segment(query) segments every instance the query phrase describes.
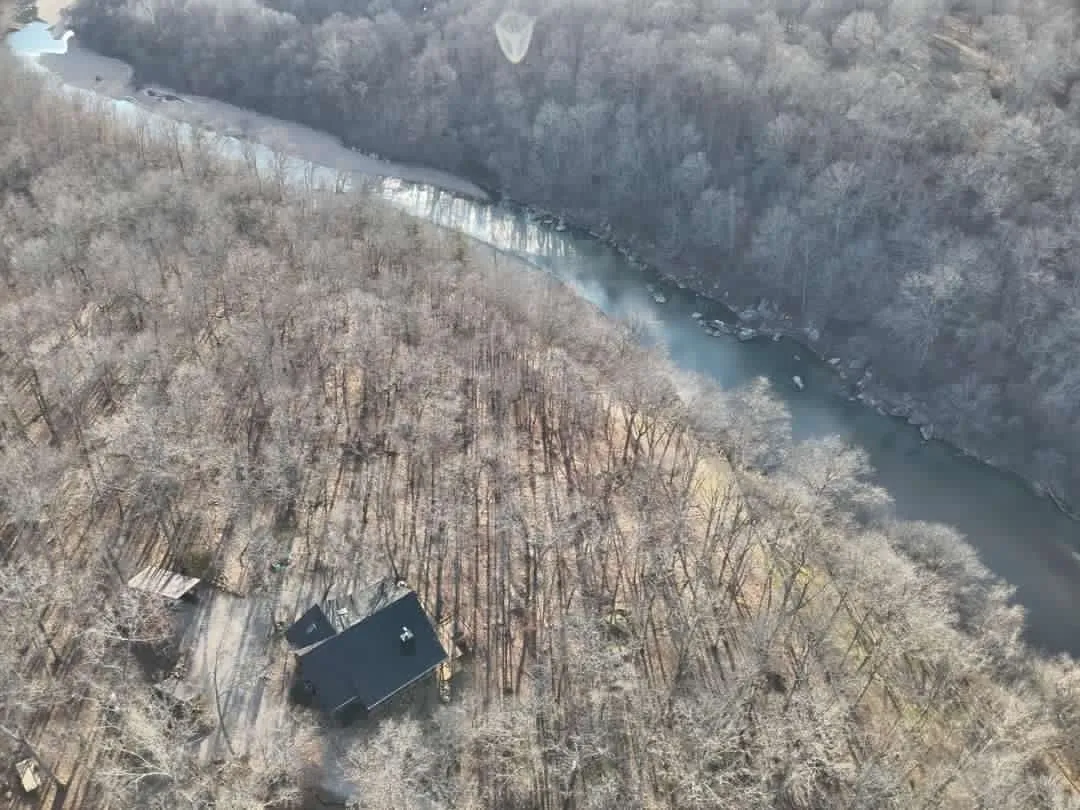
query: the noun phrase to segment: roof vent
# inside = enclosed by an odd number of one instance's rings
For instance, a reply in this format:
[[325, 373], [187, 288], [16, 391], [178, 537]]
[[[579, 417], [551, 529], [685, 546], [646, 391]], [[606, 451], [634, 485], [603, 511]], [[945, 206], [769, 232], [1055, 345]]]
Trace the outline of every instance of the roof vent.
[[415, 637], [411, 630], [407, 627], [403, 625], [402, 631], [399, 637], [402, 644], [406, 644]]

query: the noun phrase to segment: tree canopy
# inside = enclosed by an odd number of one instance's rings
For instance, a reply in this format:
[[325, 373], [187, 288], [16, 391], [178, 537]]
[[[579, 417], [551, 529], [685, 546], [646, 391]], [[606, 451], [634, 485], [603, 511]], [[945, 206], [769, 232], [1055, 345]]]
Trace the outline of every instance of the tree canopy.
[[504, 0], [378, 0], [343, 3], [332, 0], [244, 0], [227, 5], [193, 0], [78, 0], [68, 18], [86, 45], [133, 62], [140, 76], [323, 128], [364, 150], [483, 177], [515, 197], [611, 232], [706, 294], [729, 292], [745, 303], [764, 295], [822, 334], [823, 347], [862, 368], [873, 366], [880, 396], [913, 395], [940, 435], [1010, 463], [1065, 497], [1080, 492], [1080, 366], [1071, 360], [1077, 348], [1078, 217], [1076, 8], [1063, 0], [973, 2], [918, 0], [638, 2], [634, 0], [556, 0], [547, 4], [524, 53], [501, 56], [491, 28], [507, 29]]

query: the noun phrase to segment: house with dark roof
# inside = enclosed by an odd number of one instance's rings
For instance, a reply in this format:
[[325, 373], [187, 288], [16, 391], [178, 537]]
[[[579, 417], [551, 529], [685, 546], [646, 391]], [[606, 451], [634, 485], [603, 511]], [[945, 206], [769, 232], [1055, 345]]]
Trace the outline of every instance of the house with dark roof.
[[383, 582], [359, 600], [349, 597], [312, 606], [285, 633], [286, 640], [295, 650], [298, 660], [296, 686], [300, 695], [329, 715], [340, 718], [358, 711], [369, 712], [431, 673], [447, 660], [448, 656], [416, 593], [399, 583]]

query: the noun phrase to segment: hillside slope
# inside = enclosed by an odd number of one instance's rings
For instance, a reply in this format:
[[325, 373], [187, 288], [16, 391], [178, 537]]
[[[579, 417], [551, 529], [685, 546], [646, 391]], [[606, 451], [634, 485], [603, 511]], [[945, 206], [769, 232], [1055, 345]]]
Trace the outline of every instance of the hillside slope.
[[131, 61], [140, 77], [324, 128], [367, 151], [456, 170], [594, 227], [611, 226], [614, 235], [701, 291], [744, 307], [764, 296], [792, 315], [819, 350], [843, 357], [855, 377], [872, 366], [870, 391], [965, 448], [1018, 469], [1068, 501], [1080, 500], [1080, 365], [1072, 361], [1080, 341], [1076, 232], [1080, 186], [1076, 156], [1076, 8], [1065, 0], [979, 3], [894, 0], [804, 3], [787, 0], [654, 3], [568, 0], [542, 4], [525, 61], [511, 66], [498, 51], [492, 23], [506, 5], [502, 0], [349, 3], [282, 0], [220, 4], [79, 0], [69, 21], [87, 46]]
[[[56, 778], [47, 788], [66, 808], [291, 807], [328, 774], [330, 757], [370, 808], [912, 808], [1063, 808], [1080, 806], [1071, 775], [1080, 764], [1080, 675], [1071, 663], [1038, 660], [1017, 641], [1021, 617], [963, 544], [939, 527], [893, 522], [860, 457], [833, 441], [789, 447], [784, 416], [763, 385], [728, 393], [682, 377], [572, 295], [537, 276], [492, 267], [489, 253], [381, 208], [366, 198], [287, 189], [279, 177], [220, 162], [211, 152], [124, 128], [105, 114], [50, 97], [8, 60], [0, 66], [0, 601], [6, 610], [0, 654], [0, 756], [35, 756]], [[391, 573], [468, 623], [474, 650], [447, 703], [419, 700], [366, 729], [332, 730], [279, 696], [271, 726], [228, 713], [237, 694], [284, 692], [288, 655], [281, 641], [254, 629], [294, 610], [289, 582], [370, 581]], [[244, 667], [192, 661], [208, 671], [209, 737], [158, 705], [134, 653], [166, 638], [170, 615], [122, 585], [145, 562], [172, 564], [217, 582], [193, 633], [230, 632]], [[746, 470], [768, 458], [782, 463], [767, 479]], [[220, 628], [216, 616], [249, 617]]]

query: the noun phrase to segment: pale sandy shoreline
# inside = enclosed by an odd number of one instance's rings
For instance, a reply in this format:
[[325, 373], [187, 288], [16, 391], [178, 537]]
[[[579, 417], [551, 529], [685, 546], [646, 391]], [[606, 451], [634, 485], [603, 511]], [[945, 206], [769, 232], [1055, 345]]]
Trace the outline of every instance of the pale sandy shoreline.
[[[65, 84], [115, 99], [127, 99], [158, 114], [206, 128], [222, 134], [249, 139], [294, 157], [341, 171], [371, 176], [396, 177], [404, 181], [435, 186], [451, 192], [479, 199], [488, 199], [488, 195], [479, 187], [460, 177], [437, 170], [380, 160], [349, 150], [335, 137], [303, 125], [274, 118], [208, 98], [183, 94], [157, 85], [148, 85], [137, 93], [132, 86], [133, 70], [127, 63], [103, 56], [80, 46], [75, 38], [70, 38], [65, 54], [43, 53], [37, 56], [38, 63]], [[163, 101], [147, 95], [146, 89], [178, 95], [183, 101]]]
[[39, 19], [52, 25], [58, 22], [62, 11], [72, 4], [71, 0], [37, 0], [36, 5]]

